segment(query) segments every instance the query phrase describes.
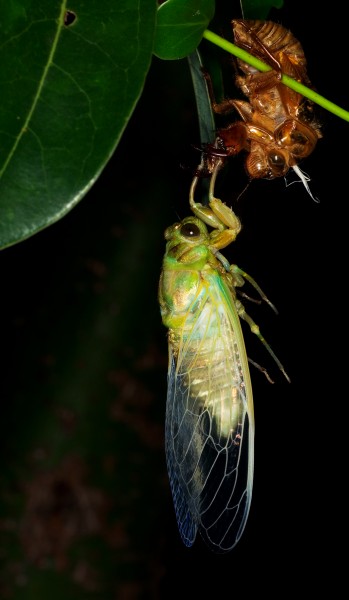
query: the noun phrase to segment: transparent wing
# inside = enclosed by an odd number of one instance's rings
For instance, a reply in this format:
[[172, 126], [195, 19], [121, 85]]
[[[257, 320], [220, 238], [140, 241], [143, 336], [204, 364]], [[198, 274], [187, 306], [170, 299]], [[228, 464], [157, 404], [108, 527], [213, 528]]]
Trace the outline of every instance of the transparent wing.
[[167, 404], [166, 411], [166, 459], [178, 526], [183, 542], [188, 546], [192, 546], [198, 529], [208, 546], [217, 552], [225, 552], [231, 550], [241, 536], [247, 519], [252, 496], [254, 427], [252, 394], [247, 361], [239, 319], [227, 290], [223, 290], [217, 276], [207, 284], [203, 283], [196, 299], [188, 313], [178, 348], [173, 350], [170, 343]]

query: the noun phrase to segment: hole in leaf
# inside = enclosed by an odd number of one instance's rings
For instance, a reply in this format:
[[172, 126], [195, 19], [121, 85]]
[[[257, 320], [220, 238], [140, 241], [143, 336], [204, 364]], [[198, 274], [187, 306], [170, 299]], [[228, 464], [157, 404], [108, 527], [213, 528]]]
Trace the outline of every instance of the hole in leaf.
[[75, 21], [77, 17], [76, 18], [76, 13], [72, 12], [74, 11], [67, 10], [65, 13], [64, 18], [64, 25], [67, 26], [67, 27], [72, 25]]

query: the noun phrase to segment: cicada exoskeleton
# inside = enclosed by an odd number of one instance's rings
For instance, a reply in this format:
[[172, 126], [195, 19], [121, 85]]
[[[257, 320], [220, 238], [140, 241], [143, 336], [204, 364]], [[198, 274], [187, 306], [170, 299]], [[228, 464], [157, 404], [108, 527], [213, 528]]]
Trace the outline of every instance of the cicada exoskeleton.
[[233, 99], [226, 99], [219, 103], [215, 101], [212, 85], [209, 76], [207, 76], [213, 109], [216, 113], [223, 114], [236, 110], [241, 118], [225, 127], [218, 129], [215, 145], [206, 147], [207, 156], [217, 156], [221, 162], [227, 157], [235, 155], [243, 150], [247, 152], [245, 166], [250, 179], [261, 178], [271, 179], [285, 175], [293, 167], [306, 185], [306, 179], [298, 167], [299, 162], [312, 153], [321, 134], [319, 122], [314, 112], [313, 102], [281, 83], [282, 74], [286, 75], [311, 88], [312, 86], [307, 73], [305, 55], [300, 43], [289, 30], [280, 25], [270, 21], [248, 20], [233, 20], [232, 24], [235, 44], [260, 59], [271, 67], [270, 71], [260, 72], [242, 60], [237, 58], [236, 85], [249, 100]]

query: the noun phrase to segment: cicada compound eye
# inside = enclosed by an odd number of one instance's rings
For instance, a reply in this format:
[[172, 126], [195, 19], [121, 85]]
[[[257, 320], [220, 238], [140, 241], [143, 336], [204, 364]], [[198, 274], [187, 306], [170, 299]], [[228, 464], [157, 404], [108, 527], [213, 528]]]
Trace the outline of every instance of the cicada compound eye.
[[287, 162], [285, 156], [281, 153], [275, 150], [271, 150], [268, 154], [267, 158], [271, 173], [271, 177], [277, 177], [281, 176], [287, 172], [288, 168]]
[[286, 173], [289, 167], [287, 153], [278, 148], [275, 144], [270, 144], [260, 143], [253, 141], [251, 144], [250, 152], [247, 157], [245, 164], [247, 172], [252, 179], [258, 178], [271, 179], [282, 176]]
[[181, 235], [182, 235], [187, 238], [195, 238], [200, 236], [201, 232], [199, 228], [195, 223], [187, 222], [182, 225], [180, 231]]

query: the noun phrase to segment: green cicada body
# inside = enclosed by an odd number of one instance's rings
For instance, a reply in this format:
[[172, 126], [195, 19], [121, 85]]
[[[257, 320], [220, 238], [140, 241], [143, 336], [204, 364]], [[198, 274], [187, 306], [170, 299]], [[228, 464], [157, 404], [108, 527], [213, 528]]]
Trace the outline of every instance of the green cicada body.
[[[178, 526], [183, 542], [188, 546], [192, 546], [198, 530], [212, 551], [223, 552], [231, 550], [241, 537], [247, 520], [252, 496], [254, 453], [254, 418], [252, 390], [248, 363], [239, 316], [242, 305], [236, 298], [236, 286], [242, 285], [241, 278], [218, 251], [236, 237], [241, 225], [233, 212], [214, 198], [218, 212], [223, 208], [225, 224], [210, 234], [202, 218], [189, 217], [167, 229], [165, 233], [167, 244], [159, 286], [159, 298], [163, 323], [168, 329], [169, 357], [165, 436], [167, 465]], [[207, 209], [200, 207], [195, 212], [211, 223], [211, 215], [207, 218]]]

